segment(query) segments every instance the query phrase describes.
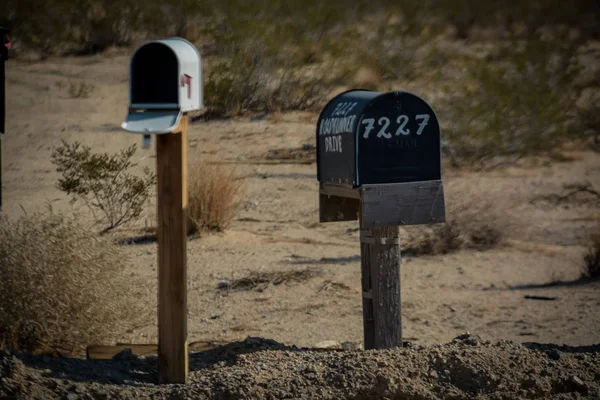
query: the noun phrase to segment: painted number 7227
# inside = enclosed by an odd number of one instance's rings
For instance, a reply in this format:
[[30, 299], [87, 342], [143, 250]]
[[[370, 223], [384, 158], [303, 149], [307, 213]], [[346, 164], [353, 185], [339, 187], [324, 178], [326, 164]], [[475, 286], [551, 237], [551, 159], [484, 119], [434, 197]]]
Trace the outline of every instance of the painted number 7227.
[[[388, 139], [392, 138], [392, 133], [387, 131], [391, 123], [390, 119], [386, 117], [380, 117], [377, 122], [379, 129], [376, 136], [379, 138], [383, 137]], [[405, 136], [411, 133], [410, 129], [406, 126], [409, 121], [409, 117], [406, 115], [401, 115], [397, 117], [396, 122], [398, 126], [395, 132], [395, 136], [403, 135]], [[418, 114], [414, 117], [418, 125], [418, 128], [415, 135], [421, 135], [426, 126], [428, 125], [430, 118], [430, 114]], [[365, 127], [363, 138], [368, 139], [371, 132], [376, 129], [375, 124], [376, 120], [374, 118], [362, 119], [362, 123]]]

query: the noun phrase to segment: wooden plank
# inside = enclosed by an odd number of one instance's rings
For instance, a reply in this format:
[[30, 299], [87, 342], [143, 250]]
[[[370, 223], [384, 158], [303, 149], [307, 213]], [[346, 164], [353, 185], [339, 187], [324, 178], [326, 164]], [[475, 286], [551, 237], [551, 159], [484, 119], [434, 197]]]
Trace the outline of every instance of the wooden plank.
[[400, 291], [400, 264], [401, 260], [399, 238], [399, 230], [398, 226], [384, 227], [376, 227], [368, 229], [363, 226], [361, 220], [361, 237], [374, 239], [371, 241], [361, 241], [361, 263], [363, 302], [364, 349], [384, 349], [402, 346], [401, 296]]
[[119, 353], [123, 350], [128, 348], [131, 349], [133, 354], [139, 357], [147, 356], [157, 354], [158, 350], [158, 345], [154, 344], [123, 344], [119, 345], [91, 345], [86, 348], [86, 359], [103, 360], [109, 360]]
[[320, 183], [320, 193], [331, 196], [343, 197], [356, 199], [360, 199], [359, 189], [348, 185], [337, 184], [327, 183]]
[[188, 115], [183, 115], [178, 130], [173, 133], [157, 135], [157, 185], [158, 203], [157, 207], [158, 223], [157, 231], [158, 251], [158, 346], [159, 356], [158, 365], [159, 383], [186, 383], [188, 376], [187, 307], [187, 239], [186, 235], [187, 221], [187, 139]]
[[[123, 350], [128, 348], [132, 350], [132, 354], [139, 357], [154, 355], [158, 354], [158, 344], [138, 344], [118, 343], [115, 345], [91, 345], [86, 348], [86, 356], [88, 359], [101, 360], [109, 360]], [[229, 343], [224, 341], [198, 341], [190, 342], [188, 346], [188, 352], [200, 352], [213, 349], [220, 346]]]
[[420, 182], [370, 185], [364, 185], [360, 187], [362, 226], [366, 228], [384, 226], [393, 226], [427, 224], [440, 223], [445, 222], [445, 205], [442, 180]]

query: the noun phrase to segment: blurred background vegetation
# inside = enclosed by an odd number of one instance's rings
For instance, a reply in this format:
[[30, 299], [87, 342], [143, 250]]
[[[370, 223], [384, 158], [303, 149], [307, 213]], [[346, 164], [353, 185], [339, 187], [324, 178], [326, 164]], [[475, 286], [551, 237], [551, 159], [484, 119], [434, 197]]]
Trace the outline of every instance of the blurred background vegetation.
[[209, 108], [206, 117], [234, 116], [247, 113], [295, 110], [317, 110], [335, 93], [351, 87], [413, 91], [432, 103], [442, 123], [444, 155], [454, 164], [486, 168], [515, 162], [532, 155], [558, 159], [565, 145], [580, 144], [598, 150], [600, 125], [600, 3], [587, 0], [484, 1], [474, 0], [352, 0], [338, 1], [294, 0], [259, 0], [251, 2], [240, 0], [4, 0], [0, 5], [0, 24], [11, 27], [15, 58], [70, 56], [98, 53], [114, 47], [138, 45], [143, 40], [176, 35], [190, 40], [200, 48], [206, 63], [205, 102]]

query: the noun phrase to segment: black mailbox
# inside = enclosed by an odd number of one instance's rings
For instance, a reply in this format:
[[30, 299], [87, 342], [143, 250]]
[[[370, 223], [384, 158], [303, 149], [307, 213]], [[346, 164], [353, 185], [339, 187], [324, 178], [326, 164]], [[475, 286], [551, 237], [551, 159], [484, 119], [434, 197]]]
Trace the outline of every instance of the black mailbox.
[[402, 225], [444, 222], [445, 218], [441, 171], [440, 125], [433, 109], [421, 98], [411, 93], [399, 91], [383, 93], [369, 90], [357, 89], [344, 92], [333, 98], [322, 111], [317, 122], [317, 174], [321, 187], [321, 222], [356, 220], [360, 211], [364, 225]]
[[416, 95], [405, 92], [395, 92], [383, 93], [367, 90], [350, 90], [335, 97], [324, 108], [317, 123], [317, 144], [318, 176], [319, 181], [356, 186], [367, 184], [395, 183], [440, 180], [441, 174], [440, 127], [435, 113], [427, 103]]

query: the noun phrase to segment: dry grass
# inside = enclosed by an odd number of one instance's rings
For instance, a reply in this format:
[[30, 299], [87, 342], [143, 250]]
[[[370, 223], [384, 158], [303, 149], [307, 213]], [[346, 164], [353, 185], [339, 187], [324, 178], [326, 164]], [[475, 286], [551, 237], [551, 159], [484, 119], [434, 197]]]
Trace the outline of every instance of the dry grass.
[[135, 323], [134, 315], [140, 315], [135, 308], [135, 301], [123, 277], [124, 259], [115, 246], [94, 236], [79, 226], [74, 219], [56, 213], [50, 212], [23, 216], [14, 221], [0, 218], [0, 342], [3, 347], [38, 353], [81, 354], [87, 344], [110, 341], [115, 333], [122, 332], [131, 324]]
[[228, 227], [240, 208], [243, 191], [242, 182], [235, 177], [235, 170], [222, 165], [200, 162], [190, 166], [188, 189], [189, 193], [188, 208], [190, 223], [190, 232], [213, 231], [223, 231]]
[[55, 83], [56, 88], [61, 90], [66, 91], [71, 98], [89, 98], [94, 90], [95, 90], [95, 86], [92, 84], [88, 84], [84, 82], [63, 81], [62, 80]]
[[510, 222], [506, 214], [496, 208], [491, 200], [467, 194], [460, 190], [453, 190], [446, 188], [446, 223], [426, 226], [408, 227], [403, 254], [420, 255], [447, 254], [462, 249], [488, 250], [500, 245], [509, 228]]
[[591, 235], [590, 240], [587, 251], [584, 255], [584, 261], [582, 269], [582, 277], [589, 279], [596, 279], [600, 278], [600, 223], [596, 229]]
[[282, 271], [251, 271], [246, 276], [235, 279], [231, 282], [230, 288], [233, 290], [251, 290], [256, 288], [264, 290], [269, 284], [277, 285], [297, 283], [307, 281], [322, 274], [322, 270], [314, 268], [307, 268], [302, 270]]

